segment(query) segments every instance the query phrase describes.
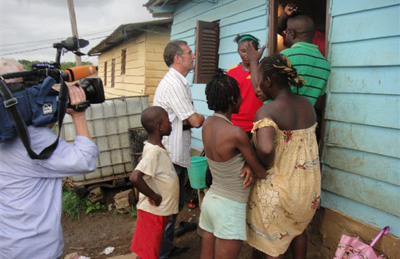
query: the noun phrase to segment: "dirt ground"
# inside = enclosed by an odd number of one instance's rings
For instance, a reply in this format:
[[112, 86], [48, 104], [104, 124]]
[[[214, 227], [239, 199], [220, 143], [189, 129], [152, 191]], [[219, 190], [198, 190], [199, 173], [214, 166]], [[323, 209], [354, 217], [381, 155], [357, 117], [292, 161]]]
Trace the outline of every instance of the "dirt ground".
[[[64, 251], [61, 258], [76, 251], [81, 255], [87, 256], [93, 259], [100, 259], [107, 258], [119, 255], [130, 254], [130, 245], [136, 222], [136, 217], [126, 214], [118, 214], [114, 211], [98, 211], [87, 215], [82, 213], [79, 219], [72, 221], [68, 219], [62, 219], [64, 242]], [[182, 254], [182, 258], [198, 258], [200, 254], [201, 244], [201, 238], [195, 230], [187, 233], [179, 238], [175, 238], [175, 244], [179, 246], [190, 246], [189, 252]], [[180, 213], [178, 217], [177, 224], [181, 221], [193, 221], [198, 222], [200, 211], [198, 207], [194, 209], [187, 208], [187, 203], [184, 208]], [[131, 187], [126, 187], [118, 189], [103, 189], [106, 199], [106, 205], [112, 203], [114, 195], [119, 192], [129, 189]], [[102, 251], [109, 246], [115, 247], [115, 249], [111, 254], [107, 255], [102, 254]], [[187, 189], [187, 201], [190, 201], [191, 193]], [[173, 258], [180, 258], [179, 255]]]
[[[91, 257], [93, 259], [100, 259], [113, 257], [119, 255], [130, 254], [130, 245], [136, 222], [136, 218], [127, 214], [118, 214], [112, 211], [101, 211], [92, 213], [88, 215], [82, 213], [80, 218], [71, 222], [70, 220], [62, 219], [63, 232], [64, 236], [64, 251], [61, 258], [76, 251], [80, 255]], [[173, 258], [199, 258], [201, 249], [201, 238], [197, 231], [193, 231], [187, 233], [182, 236], [175, 239], [175, 245], [182, 246], [189, 246], [190, 248], [187, 252]], [[181, 221], [193, 221], [198, 222], [200, 211], [198, 207], [190, 210], [186, 205], [178, 217], [177, 224]], [[106, 203], [108, 204], [113, 202], [113, 197], [117, 192], [129, 189], [129, 187], [118, 189], [105, 189]], [[239, 259], [247, 259], [251, 258], [252, 248], [244, 242]], [[320, 254], [317, 248], [309, 243], [307, 258], [320, 258]], [[107, 255], [101, 254], [105, 248], [111, 246], [116, 248], [111, 254]], [[190, 192], [186, 194], [186, 197], [190, 197]], [[284, 258], [291, 258], [289, 254]]]

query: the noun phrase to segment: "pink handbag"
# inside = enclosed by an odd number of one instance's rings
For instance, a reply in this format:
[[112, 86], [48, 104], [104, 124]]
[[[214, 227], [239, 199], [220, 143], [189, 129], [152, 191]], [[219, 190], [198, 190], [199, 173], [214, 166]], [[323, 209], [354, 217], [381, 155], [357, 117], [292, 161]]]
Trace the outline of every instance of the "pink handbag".
[[383, 259], [384, 257], [383, 255], [379, 256], [376, 255], [373, 249], [373, 247], [377, 241], [381, 238], [381, 236], [389, 233], [390, 227], [386, 225], [373, 240], [370, 245], [365, 244], [358, 239], [358, 238], [346, 236], [347, 235], [342, 235], [342, 236], [335, 254], [334, 259]]

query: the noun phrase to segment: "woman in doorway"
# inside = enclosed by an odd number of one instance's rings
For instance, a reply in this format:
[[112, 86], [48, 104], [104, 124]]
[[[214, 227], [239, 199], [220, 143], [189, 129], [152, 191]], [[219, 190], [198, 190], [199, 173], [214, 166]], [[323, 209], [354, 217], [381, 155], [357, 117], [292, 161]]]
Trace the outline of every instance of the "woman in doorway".
[[248, 202], [247, 223], [248, 243], [257, 250], [253, 253], [253, 258], [259, 258], [260, 252], [264, 253], [264, 258], [282, 258], [291, 243], [294, 258], [306, 258], [307, 237], [305, 230], [307, 226], [311, 221], [319, 204], [321, 184], [318, 148], [315, 132], [316, 126], [316, 114], [311, 101], [304, 97], [293, 94], [290, 85], [301, 87], [303, 79], [298, 76], [287, 57], [281, 54], [274, 54], [262, 59], [257, 70], [258, 59], [262, 54], [256, 55], [256, 50], [249, 45], [248, 50], [252, 65], [253, 73], [257, 73], [257, 87], [272, 101], [259, 109], [256, 114], [253, 130], [253, 138], [259, 159], [268, 169], [268, 178], [256, 181]]
[[259, 39], [249, 34], [244, 34], [242, 35], [238, 34], [234, 40], [238, 45], [237, 51], [242, 61], [237, 65], [227, 70], [227, 75], [235, 78], [239, 85], [240, 93], [243, 100], [242, 104], [238, 113], [237, 114], [233, 114], [231, 120], [233, 124], [242, 128], [247, 134], [250, 138], [255, 114], [258, 109], [263, 105], [263, 102], [257, 94], [256, 92], [256, 88], [252, 86], [250, 72], [250, 67], [249, 60], [246, 53], [246, 47], [249, 43], [253, 45], [257, 51], [259, 47]]
[[242, 100], [236, 80], [224, 74], [220, 71], [212, 81], [206, 85], [206, 94], [208, 109], [216, 111], [213, 115], [208, 117], [203, 125], [202, 136], [206, 157], [213, 176], [212, 184], [202, 203], [199, 227], [204, 230], [202, 241], [201, 259], [217, 258], [233, 259], [239, 256], [243, 240], [246, 240], [246, 206], [251, 188], [244, 188], [242, 168], [243, 169], [246, 163], [258, 178], [266, 178], [266, 171], [258, 159], [248, 137], [243, 129], [232, 124], [231, 116], [239, 111]]

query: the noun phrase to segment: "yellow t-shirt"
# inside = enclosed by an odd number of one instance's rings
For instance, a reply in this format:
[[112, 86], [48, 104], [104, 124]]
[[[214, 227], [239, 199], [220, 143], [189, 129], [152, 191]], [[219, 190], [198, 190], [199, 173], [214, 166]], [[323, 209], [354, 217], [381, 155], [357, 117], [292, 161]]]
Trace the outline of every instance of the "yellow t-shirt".
[[158, 146], [152, 144], [146, 141], [145, 144], [141, 160], [135, 169], [141, 171], [144, 175], [143, 179], [152, 190], [162, 196], [162, 203], [157, 207], [150, 204], [146, 196], [141, 193], [139, 195], [139, 200], [136, 208], [160, 216], [167, 216], [178, 213], [179, 191], [179, 181], [172, 162], [166, 150]]

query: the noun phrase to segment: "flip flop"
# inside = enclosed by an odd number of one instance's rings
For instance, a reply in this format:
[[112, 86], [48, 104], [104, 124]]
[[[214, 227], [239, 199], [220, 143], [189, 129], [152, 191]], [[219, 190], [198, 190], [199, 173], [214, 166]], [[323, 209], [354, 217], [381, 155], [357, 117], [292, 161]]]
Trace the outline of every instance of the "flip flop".
[[196, 208], [196, 205], [193, 201], [192, 199], [188, 205], [188, 207], [192, 209]]
[[195, 222], [189, 222], [181, 221], [179, 224], [178, 228], [175, 229], [175, 236], [177, 237], [181, 236], [190, 231], [197, 229], [197, 223]]

